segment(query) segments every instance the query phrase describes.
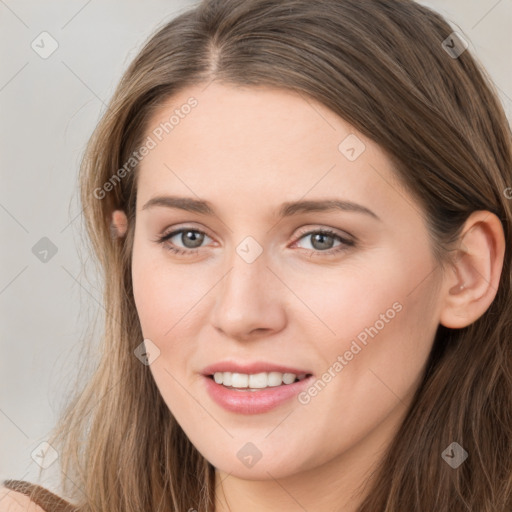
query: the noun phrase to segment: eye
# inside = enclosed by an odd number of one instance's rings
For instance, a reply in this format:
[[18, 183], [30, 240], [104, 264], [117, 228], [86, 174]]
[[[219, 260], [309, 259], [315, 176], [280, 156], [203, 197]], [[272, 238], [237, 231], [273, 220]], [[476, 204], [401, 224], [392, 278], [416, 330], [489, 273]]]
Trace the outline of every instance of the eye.
[[[204, 240], [205, 237], [210, 238], [202, 231], [192, 228], [181, 228], [183, 229], [176, 230], [168, 234], [163, 235], [156, 240], [157, 242], [162, 244], [166, 249], [176, 254], [189, 254], [196, 253], [198, 248]], [[185, 248], [176, 247], [175, 243], [170, 244], [166, 243], [176, 237], [184, 244]]]
[[[300, 239], [309, 238], [313, 249], [305, 249], [310, 251], [311, 255], [317, 254], [326, 255], [332, 255], [348, 249], [350, 247], [355, 246], [355, 242], [347, 238], [341, 236], [335, 232], [329, 229], [322, 229], [310, 231], [302, 232], [300, 238], [293, 244], [296, 245]], [[336, 246], [333, 247], [333, 243], [336, 238], [340, 243]]]
[[[158, 237], [155, 242], [162, 244], [165, 249], [180, 255], [189, 255], [197, 253], [202, 244], [206, 238], [211, 238], [204, 232], [194, 228], [182, 228]], [[313, 249], [304, 249], [310, 252], [311, 256], [315, 254], [326, 255], [336, 254], [349, 248], [355, 246], [355, 241], [343, 237], [329, 229], [317, 229], [319, 230], [302, 231], [299, 238], [294, 242], [293, 246], [297, 245], [298, 241], [304, 238], [310, 237]], [[183, 249], [175, 245], [178, 240], [184, 245]], [[333, 247], [333, 241], [337, 239], [339, 241], [338, 245]], [[178, 239], [173, 243], [172, 238]]]

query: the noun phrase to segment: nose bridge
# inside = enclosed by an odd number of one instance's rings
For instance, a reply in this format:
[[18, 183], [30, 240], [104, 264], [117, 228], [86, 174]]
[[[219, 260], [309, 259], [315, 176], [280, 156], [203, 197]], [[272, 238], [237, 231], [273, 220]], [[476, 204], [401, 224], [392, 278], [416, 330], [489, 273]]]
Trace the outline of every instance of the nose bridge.
[[213, 320], [215, 326], [231, 337], [242, 337], [256, 329], [278, 329], [283, 322], [284, 314], [279, 299], [277, 283], [273, 282], [277, 279], [267, 267], [269, 260], [267, 255], [261, 246], [252, 237], [248, 237], [234, 248], [232, 256], [229, 260], [229, 270], [217, 288]]
[[[247, 307], [252, 309], [257, 308], [259, 303], [269, 299], [268, 294], [268, 278], [270, 273], [267, 267], [267, 259], [263, 253], [253, 260], [245, 259], [245, 255], [240, 253], [245, 246], [241, 243], [235, 250], [230, 262], [230, 269], [224, 280], [220, 289], [220, 299], [225, 305], [229, 305], [230, 311], [234, 314], [237, 310], [239, 305], [243, 304]], [[249, 250], [247, 254], [251, 254]]]

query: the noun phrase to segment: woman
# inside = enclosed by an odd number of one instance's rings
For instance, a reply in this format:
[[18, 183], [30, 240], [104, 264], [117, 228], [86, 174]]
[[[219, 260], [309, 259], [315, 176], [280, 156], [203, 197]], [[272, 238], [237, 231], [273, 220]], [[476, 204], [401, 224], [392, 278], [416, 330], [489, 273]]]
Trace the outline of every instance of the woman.
[[62, 488], [72, 482], [75, 511], [183, 511], [336, 510], [365, 512], [430, 511], [507, 511], [512, 509], [511, 205], [512, 167], [511, 129], [492, 85], [465, 45], [440, 15], [410, 0], [206, 0], [158, 30], [130, 65], [88, 146], [81, 168], [81, 196], [88, 233], [105, 277], [105, 332], [99, 365], [89, 384], [76, 395], [50, 441], [63, 459]]

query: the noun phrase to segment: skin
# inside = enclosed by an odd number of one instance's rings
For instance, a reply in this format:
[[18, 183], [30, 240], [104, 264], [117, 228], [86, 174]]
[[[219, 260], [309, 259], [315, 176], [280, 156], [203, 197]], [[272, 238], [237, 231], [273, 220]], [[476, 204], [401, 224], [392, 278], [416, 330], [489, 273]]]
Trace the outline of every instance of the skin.
[[[142, 160], [139, 179], [132, 270], [135, 301], [144, 336], [158, 346], [160, 354], [149, 367], [164, 400], [196, 448], [216, 467], [217, 511], [252, 512], [268, 510], [311, 511], [356, 510], [363, 486], [399, 427], [422, 376], [438, 324], [454, 328], [471, 324], [486, 311], [496, 294], [504, 256], [504, 234], [499, 220], [492, 212], [473, 212], [463, 228], [456, 263], [443, 269], [434, 259], [420, 205], [401, 187], [383, 150], [324, 106], [291, 91], [262, 87], [242, 88], [215, 83], [187, 88], [169, 100], [152, 119], [147, 135], [193, 95], [199, 104]], [[225, 411], [208, 397], [200, 371], [208, 364], [230, 358], [243, 361], [262, 360], [304, 368], [319, 378], [350, 348], [352, 341], [397, 302], [403, 307], [362, 348], [308, 404], [301, 404], [295, 398], [264, 414], [246, 415]], [[274, 213], [284, 201], [329, 198], [347, 199], [371, 209], [380, 219], [350, 211], [307, 212], [279, 220]], [[172, 194], [210, 201], [217, 215], [211, 216], [163, 207], [141, 208], [153, 196]], [[164, 245], [190, 250], [196, 246], [179, 233], [162, 245], [154, 239], [179, 228], [192, 228], [207, 232], [199, 251], [188, 256], [172, 254]], [[306, 232], [328, 228], [357, 244], [329, 257], [321, 252], [342, 245], [337, 237], [315, 242], [315, 236], [301, 234], [300, 227]], [[337, 147], [350, 134], [355, 134], [367, 148], [352, 162]], [[251, 264], [238, 255], [236, 247], [250, 235], [263, 251]], [[263, 455], [253, 467], [245, 467], [236, 454], [250, 440]], [[120, 209], [111, 217], [119, 236], [124, 236], [127, 222]]]

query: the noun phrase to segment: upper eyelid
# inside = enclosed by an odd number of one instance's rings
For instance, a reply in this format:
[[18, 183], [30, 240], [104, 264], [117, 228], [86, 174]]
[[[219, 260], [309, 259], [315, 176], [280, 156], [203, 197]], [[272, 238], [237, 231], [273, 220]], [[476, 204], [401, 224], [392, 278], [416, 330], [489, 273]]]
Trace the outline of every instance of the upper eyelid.
[[342, 239], [348, 239], [352, 241], [356, 241], [356, 237], [347, 232], [335, 228], [327, 227], [306, 227], [304, 228], [300, 227], [298, 234], [298, 238], [316, 232], [330, 232], [328, 233], [339, 237]]
[[185, 231], [196, 231], [202, 234], [204, 234], [210, 238], [214, 239], [213, 238], [212, 236], [208, 234], [208, 232], [202, 229], [190, 226], [184, 226], [186, 227], [175, 228], [168, 230], [170, 231], [164, 230], [164, 231], [161, 236], [162, 238], [165, 237], [172, 238], [172, 237]]

